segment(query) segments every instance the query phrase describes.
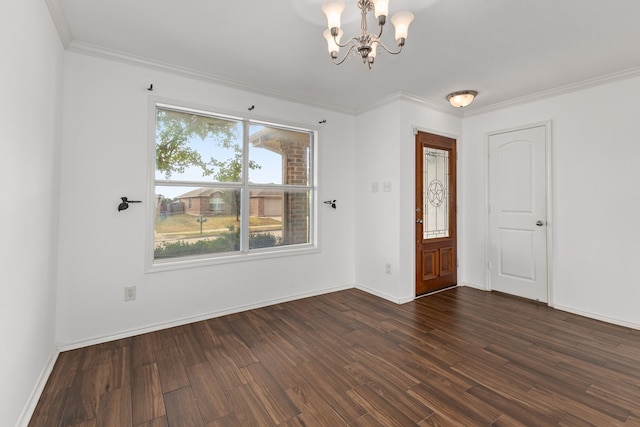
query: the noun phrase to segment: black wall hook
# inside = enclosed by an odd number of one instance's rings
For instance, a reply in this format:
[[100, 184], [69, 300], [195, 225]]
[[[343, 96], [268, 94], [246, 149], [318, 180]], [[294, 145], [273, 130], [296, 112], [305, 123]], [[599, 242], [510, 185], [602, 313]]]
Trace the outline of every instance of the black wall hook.
[[333, 209], [336, 209], [336, 200], [327, 200], [329, 201], [324, 201], [324, 204], [330, 205]]
[[250, 111], [252, 111], [255, 107], [255, 105], [253, 105], [247, 109]]
[[121, 197], [122, 202], [120, 203], [118, 207], [118, 211], [120, 211], [128, 209], [129, 205], [129, 203], [142, 203], [142, 201], [138, 201], [130, 200], [129, 201], [127, 197]]
[[151, 85], [146, 89], [149, 91], [153, 91], [153, 84], [149, 84]]
[[327, 120], [325, 119], [318, 122], [320, 124], [326, 124]]

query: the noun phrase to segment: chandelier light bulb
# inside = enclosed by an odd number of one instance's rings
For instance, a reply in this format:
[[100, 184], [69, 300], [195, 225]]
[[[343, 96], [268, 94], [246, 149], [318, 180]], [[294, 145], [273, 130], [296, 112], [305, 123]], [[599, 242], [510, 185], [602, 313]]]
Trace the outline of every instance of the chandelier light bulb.
[[368, 55], [367, 60], [369, 67], [370, 70], [372, 65], [375, 61], [375, 58], [377, 54], [378, 42], [374, 40], [371, 44], [371, 49]]
[[341, 15], [345, 7], [345, 3], [341, 0], [330, 0], [323, 3], [322, 10], [325, 14], [327, 18], [328, 24], [328, 29], [335, 28], [340, 28], [340, 23]]
[[370, 62], [373, 62], [373, 58], [374, 60], [377, 54], [378, 43], [377, 41], [373, 41], [371, 45], [371, 50], [369, 53]]
[[389, 2], [389, 0], [373, 0], [373, 1], [375, 8], [375, 17], [378, 18], [381, 16], [388, 16]]
[[[343, 33], [342, 29], [338, 31], [338, 35], [334, 38], [331, 33], [331, 29], [326, 29], [323, 34], [327, 42], [328, 48], [328, 52], [333, 56], [337, 57], [337, 53], [338, 53], [340, 48], [336, 42], [336, 41], [339, 43]], [[335, 51], [335, 56], [334, 54]]]
[[395, 28], [395, 36], [396, 40], [403, 40], [403, 42], [407, 38], [409, 25], [410, 25], [414, 18], [414, 15], [410, 12], [406, 11], [402, 11], [397, 13], [392, 16], [391, 21]]

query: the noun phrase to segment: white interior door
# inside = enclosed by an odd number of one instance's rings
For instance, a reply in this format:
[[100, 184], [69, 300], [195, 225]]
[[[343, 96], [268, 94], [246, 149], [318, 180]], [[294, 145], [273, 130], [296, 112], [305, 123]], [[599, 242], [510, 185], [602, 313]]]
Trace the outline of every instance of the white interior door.
[[548, 302], [547, 264], [547, 197], [546, 193], [547, 185], [546, 161], [547, 133], [545, 125], [489, 135], [489, 276], [491, 289], [531, 299]]

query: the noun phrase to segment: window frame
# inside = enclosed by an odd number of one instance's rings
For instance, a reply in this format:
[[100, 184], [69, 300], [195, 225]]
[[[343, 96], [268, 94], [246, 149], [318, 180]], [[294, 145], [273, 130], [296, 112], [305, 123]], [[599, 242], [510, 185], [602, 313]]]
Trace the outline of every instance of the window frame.
[[[201, 106], [179, 101], [150, 97], [148, 112], [148, 147], [147, 151], [148, 163], [148, 195], [151, 202], [147, 204], [145, 250], [145, 273], [149, 273], [179, 269], [248, 261], [269, 258], [275, 258], [319, 252], [318, 231], [318, 194], [317, 157], [320, 132], [318, 127], [296, 124], [289, 121], [263, 117], [253, 114], [242, 114], [211, 106]], [[165, 180], [156, 180], [156, 117], [157, 107], [183, 112], [233, 120], [239, 120], [242, 124], [242, 142], [243, 162], [242, 181], [238, 183], [216, 182], [212, 185], [204, 185], [208, 187], [241, 189], [241, 209], [240, 218], [241, 230], [249, 230], [250, 202], [250, 192], [257, 190], [303, 191], [309, 193], [309, 223], [308, 227], [309, 243], [249, 249], [249, 232], [241, 232], [241, 242], [239, 251], [162, 259], [158, 260], [154, 259], [155, 201], [156, 185], [164, 185], [188, 187], [203, 186], [203, 182], [199, 181]], [[310, 133], [309, 168], [309, 182], [307, 186], [280, 184], [257, 184], [249, 182], [249, 127], [256, 124], [295, 131]]]

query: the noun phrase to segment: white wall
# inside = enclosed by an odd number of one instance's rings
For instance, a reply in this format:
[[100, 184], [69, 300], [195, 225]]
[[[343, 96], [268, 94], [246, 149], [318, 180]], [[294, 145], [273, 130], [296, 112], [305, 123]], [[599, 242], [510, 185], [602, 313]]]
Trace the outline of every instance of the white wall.
[[466, 261], [463, 281], [485, 287], [485, 236], [487, 223], [485, 190], [486, 172], [486, 133], [552, 119], [552, 167], [553, 181], [552, 194], [553, 214], [549, 224], [553, 231], [552, 262], [553, 293], [551, 302], [558, 308], [640, 328], [640, 288], [637, 276], [637, 261], [640, 257], [640, 222], [637, 217], [640, 210], [640, 168], [637, 163], [640, 158], [640, 108], [632, 95], [640, 93], [640, 76], [497, 111], [465, 117], [463, 133], [464, 178], [461, 186], [465, 208], [462, 215], [464, 231], [463, 257]]
[[[112, 338], [121, 334], [182, 320], [222, 313], [353, 285], [355, 280], [353, 241], [354, 118], [351, 116], [287, 102], [133, 65], [67, 52], [66, 56], [61, 189], [61, 210], [57, 340], [60, 345], [69, 346]], [[320, 120], [328, 120], [321, 128], [319, 147], [319, 229], [320, 253], [144, 274], [146, 211], [144, 205], [150, 202], [147, 187], [149, 104], [150, 95], [218, 109], [230, 110], [246, 116], [248, 106], [255, 105], [254, 113], [274, 120], [317, 126]], [[143, 205], [132, 205], [127, 211], [116, 212], [121, 195], [144, 201]], [[137, 285], [137, 300], [125, 303], [123, 299], [123, 287]], [[328, 199], [336, 199], [338, 207], [335, 211], [321, 202]], [[145, 90], [152, 82], [154, 92]]]
[[[414, 128], [454, 138], [461, 134], [462, 120], [457, 116], [440, 112], [402, 99], [399, 99], [384, 106], [359, 115], [357, 119], [357, 144], [358, 162], [355, 186], [356, 196], [356, 279], [358, 287], [392, 301], [403, 302], [412, 300], [415, 295], [415, 246], [413, 242], [415, 226], [415, 141]], [[384, 182], [391, 182], [391, 192], [383, 192]], [[378, 183], [380, 192], [372, 193], [372, 183]], [[391, 275], [385, 273], [385, 263], [391, 263]]]
[[0, 241], [0, 341], [3, 347], [0, 353], [0, 424], [10, 426], [27, 418], [34, 402], [30, 401], [34, 396], [55, 355], [55, 290], [58, 207], [58, 176], [60, 133], [60, 110], [62, 89], [63, 49], [52, 22], [45, 2], [41, 0], [7, 0], [0, 2], [0, 36], [3, 59], [0, 71], [0, 116], [1, 128], [0, 180], [3, 188], [3, 206], [0, 210], [0, 222], [3, 226]]

